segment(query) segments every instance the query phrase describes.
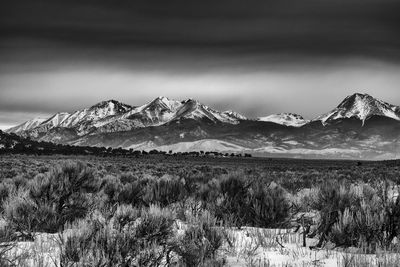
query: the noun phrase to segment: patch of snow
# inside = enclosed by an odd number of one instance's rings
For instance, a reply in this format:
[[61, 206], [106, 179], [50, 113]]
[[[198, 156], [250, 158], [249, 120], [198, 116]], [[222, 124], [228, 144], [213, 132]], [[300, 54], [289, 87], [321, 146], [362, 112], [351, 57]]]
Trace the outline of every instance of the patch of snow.
[[257, 119], [260, 121], [271, 122], [282, 125], [296, 127], [300, 127], [308, 123], [308, 121], [304, 119], [301, 115], [290, 113], [281, 113], [279, 114], [275, 114], [264, 117], [261, 117]]
[[271, 145], [272, 146], [267, 146], [259, 148], [254, 149], [255, 152], [259, 152], [272, 153], [285, 153], [286, 151], [285, 149], [280, 147], [276, 147]]
[[285, 144], [294, 145], [299, 145], [300, 143], [294, 140], [287, 140], [289, 141], [284, 141]]
[[307, 247], [302, 247], [302, 236], [300, 232], [296, 233], [289, 229], [268, 229], [248, 227], [244, 227], [240, 230], [231, 228], [226, 230], [227, 234], [231, 241], [232, 246], [226, 246], [226, 252], [227, 266], [243, 267], [246, 266], [287, 266], [299, 267], [308, 266], [334, 267], [345, 266], [346, 259], [364, 266], [379, 266], [384, 262], [397, 262], [399, 255], [396, 253], [386, 253], [383, 257], [378, 254], [365, 254], [354, 252], [350, 248], [346, 251], [340, 251], [326, 248], [324, 249], [317, 249], [311, 250], [308, 246], [314, 245], [319, 241], [315, 238], [307, 238]]
[[225, 111], [221, 114], [228, 116], [232, 118], [235, 118], [241, 120], [247, 120], [247, 118], [241, 114], [233, 111], [231, 110], [227, 110], [229, 111]]
[[347, 149], [343, 148], [335, 148], [315, 149], [297, 148], [293, 148], [293, 149], [286, 150], [285, 152], [291, 154], [304, 154], [323, 155], [337, 155], [350, 154], [357, 155], [361, 153], [361, 151], [357, 149], [353, 149], [351, 148]]
[[45, 122], [43, 123], [50, 126], [50, 128], [54, 127], [58, 127], [58, 126], [62, 125], [62, 123], [72, 114], [66, 113], [58, 113], [54, 115]]
[[147, 142], [142, 142], [137, 144], [133, 144], [129, 146], [125, 147], [125, 149], [142, 150], [148, 150], [155, 149], [153, 148], [157, 146], [151, 141], [145, 141]]

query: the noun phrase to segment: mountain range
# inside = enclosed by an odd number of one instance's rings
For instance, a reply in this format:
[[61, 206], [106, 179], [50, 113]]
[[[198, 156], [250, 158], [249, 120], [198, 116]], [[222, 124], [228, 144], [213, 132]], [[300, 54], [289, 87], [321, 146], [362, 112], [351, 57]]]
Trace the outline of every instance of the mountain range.
[[147, 150], [154, 149], [178, 152], [195, 151], [244, 152], [262, 156], [322, 158], [392, 159], [400, 157], [400, 107], [379, 100], [367, 94], [356, 93], [347, 97], [334, 109], [312, 120], [306, 120], [301, 115], [290, 113], [275, 114], [254, 119], [250, 119], [234, 111], [217, 111], [193, 99], [189, 99], [182, 101], [172, 100], [165, 97], [159, 97], [144, 105], [136, 107], [113, 100], [105, 101], [84, 109], [70, 113], [66, 112], [57, 113], [48, 118], [36, 118], [9, 129], [5, 132], [12, 133], [38, 141], [44, 141], [63, 144], [90, 146], [120, 147], [137, 150]]

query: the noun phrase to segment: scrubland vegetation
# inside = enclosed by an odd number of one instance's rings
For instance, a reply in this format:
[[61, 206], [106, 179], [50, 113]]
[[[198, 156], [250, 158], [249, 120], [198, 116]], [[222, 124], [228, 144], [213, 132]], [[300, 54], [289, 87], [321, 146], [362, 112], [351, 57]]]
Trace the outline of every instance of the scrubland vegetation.
[[[343, 266], [400, 266], [399, 241], [400, 231], [399, 162], [305, 161], [257, 159], [167, 159], [159, 156], [143, 158], [88, 158], [6, 156], [1, 158], [0, 199], [0, 266], [244, 266], [325, 266]], [[276, 254], [290, 259], [280, 265], [273, 262]], [[337, 265], [328, 265], [332, 257]], [[297, 261], [309, 257], [309, 261]]]

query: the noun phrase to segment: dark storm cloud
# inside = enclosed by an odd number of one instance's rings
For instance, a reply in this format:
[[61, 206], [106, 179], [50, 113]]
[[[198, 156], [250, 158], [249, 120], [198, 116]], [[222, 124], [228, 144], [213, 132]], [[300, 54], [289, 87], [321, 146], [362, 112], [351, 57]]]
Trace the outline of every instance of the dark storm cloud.
[[258, 1], [250, 0], [190, 1], [186, 0], [164, 1], [108, 1], [102, 0], [92, 1], [14, 0], [3, 3], [0, 28], [1, 40], [23, 38], [52, 41], [79, 47], [105, 47], [111, 49], [130, 47], [136, 49], [153, 47], [162, 49], [203, 50], [209, 53], [255, 54], [280, 52], [313, 55], [343, 55], [352, 54], [383, 57], [398, 57], [400, 41], [399, 26], [399, 1], [383, 0], [313, 0], [291, 1], [286, 0], [274, 1], [263, 0]]

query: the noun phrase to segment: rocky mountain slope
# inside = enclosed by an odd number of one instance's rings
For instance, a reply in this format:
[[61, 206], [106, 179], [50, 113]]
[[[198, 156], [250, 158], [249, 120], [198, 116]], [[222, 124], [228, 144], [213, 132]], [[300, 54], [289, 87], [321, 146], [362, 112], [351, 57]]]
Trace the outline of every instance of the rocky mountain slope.
[[300, 127], [308, 123], [308, 121], [304, 119], [301, 115], [290, 113], [281, 113], [279, 114], [274, 114], [267, 116], [258, 118], [258, 120], [263, 121], [272, 122], [283, 125], [296, 127]]
[[120, 147], [141, 150], [158, 149], [168, 151], [200, 151], [243, 152], [264, 156], [327, 158], [383, 159], [400, 157], [400, 107], [386, 103], [366, 94], [355, 94], [347, 97], [333, 110], [309, 122], [299, 115], [288, 113], [272, 115], [256, 119], [249, 119], [233, 111], [219, 112], [193, 99], [182, 101], [171, 100], [165, 97], [159, 97], [140, 107], [134, 107], [112, 100], [103, 102], [86, 109], [70, 113], [59, 113], [47, 119], [38, 119], [30, 121], [8, 130], [19, 135], [41, 141], [84, 146]]

